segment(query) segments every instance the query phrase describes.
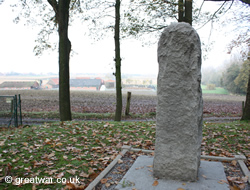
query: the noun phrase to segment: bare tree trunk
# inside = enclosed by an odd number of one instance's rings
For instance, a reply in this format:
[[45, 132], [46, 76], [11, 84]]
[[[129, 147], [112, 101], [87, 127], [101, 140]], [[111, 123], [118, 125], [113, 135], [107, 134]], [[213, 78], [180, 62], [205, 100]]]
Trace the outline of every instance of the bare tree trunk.
[[249, 72], [249, 76], [248, 83], [247, 92], [245, 106], [243, 110], [243, 114], [241, 120], [250, 120], [250, 70]]
[[183, 4], [183, 0], [178, 0], [178, 22], [183, 22], [184, 20], [184, 13]]
[[47, 0], [48, 2], [52, 7], [55, 13], [56, 19], [56, 23], [58, 24], [59, 30], [58, 28], [59, 40], [59, 104], [60, 120], [63, 121], [71, 120], [71, 114], [70, 97], [70, 93], [69, 78], [70, 80], [69, 71], [69, 63], [71, 48], [71, 43], [68, 37], [68, 32], [69, 12], [70, 0]]
[[178, 22], [186, 22], [190, 24], [192, 27], [192, 1], [194, 0], [185, 0], [185, 4], [184, 6], [184, 1], [182, 0], [178, 0]]
[[115, 60], [116, 70], [115, 74], [116, 78], [116, 106], [115, 117], [115, 121], [121, 121], [122, 111], [122, 104], [121, 79], [121, 67], [120, 48], [120, 0], [116, 0], [115, 9], [115, 33], [114, 37], [115, 41]]
[[189, 23], [192, 27], [192, 0], [185, 0], [185, 22]]
[[70, 97], [70, 87], [69, 82], [70, 78], [69, 69], [69, 63], [71, 48], [71, 43], [68, 37], [68, 28], [69, 14], [69, 10], [70, 0], [59, 0], [58, 5], [58, 19], [59, 31], [58, 29], [59, 37], [59, 100], [60, 120], [63, 121], [72, 120], [71, 114]]

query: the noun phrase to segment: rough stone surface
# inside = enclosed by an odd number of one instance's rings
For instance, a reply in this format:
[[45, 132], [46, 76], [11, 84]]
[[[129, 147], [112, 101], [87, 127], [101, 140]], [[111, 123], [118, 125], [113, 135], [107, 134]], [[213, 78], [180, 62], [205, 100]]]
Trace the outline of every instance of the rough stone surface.
[[202, 94], [200, 85], [201, 77], [201, 55], [200, 40], [196, 31], [188, 23], [173, 23], [163, 31], [158, 44], [158, 58], [159, 68], [157, 94], [158, 101], [157, 105], [156, 128], [156, 145], [154, 162], [153, 166], [154, 172], [154, 176], [159, 178], [186, 181], [197, 181], [198, 171], [200, 163], [200, 149], [202, 138], [202, 129], [203, 107]]

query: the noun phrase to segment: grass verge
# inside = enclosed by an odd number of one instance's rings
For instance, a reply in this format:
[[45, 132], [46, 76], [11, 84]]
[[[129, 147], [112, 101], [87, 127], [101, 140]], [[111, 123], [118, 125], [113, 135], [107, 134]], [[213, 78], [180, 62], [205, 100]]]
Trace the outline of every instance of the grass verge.
[[[95, 121], [87, 122], [61, 122], [14, 129], [1, 129], [0, 134], [0, 189], [33, 189], [37, 188], [60, 189], [66, 186], [63, 183], [52, 183], [46, 180], [47, 184], [41, 183], [34, 184], [28, 183], [4, 183], [4, 177], [9, 176], [20, 181], [20, 178], [52, 178], [54, 182], [58, 179], [66, 178], [67, 180], [79, 177], [82, 186], [86, 186], [118, 155], [122, 145], [130, 145], [135, 148], [149, 149], [154, 150], [155, 136], [155, 122], [113, 122]], [[250, 123], [242, 122], [233, 122], [231, 123], [205, 123], [203, 129], [202, 154], [224, 156], [231, 156], [234, 154], [244, 154], [250, 158], [249, 151], [249, 143]]]
[[207, 85], [201, 85], [203, 95], [204, 94], [221, 94], [228, 95], [229, 94], [228, 90], [225, 89], [221, 87], [216, 87], [215, 90], [208, 90], [206, 86]]
[[[115, 113], [86, 113], [72, 112], [72, 117], [73, 119], [90, 120], [96, 119], [97, 120], [106, 120], [104, 119], [112, 120], [114, 119]], [[23, 119], [24, 118], [38, 118], [55, 119], [59, 119], [60, 117], [59, 112], [22, 112]], [[122, 115], [122, 118], [125, 119], [125, 118], [136, 119], [154, 118], [156, 115], [156, 113], [154, 112], [149, 112], [151, 113], [141, 114], [133, 114], [133, 113], [128, 116]]]

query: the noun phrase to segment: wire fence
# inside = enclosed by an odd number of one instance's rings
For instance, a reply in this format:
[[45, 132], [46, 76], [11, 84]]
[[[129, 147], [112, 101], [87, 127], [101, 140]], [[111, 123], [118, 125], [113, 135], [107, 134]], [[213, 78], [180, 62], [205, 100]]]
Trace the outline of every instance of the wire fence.
[[13, 126], [17, 127], [20, 125], [22, 125], [22, 121], [21, 102], [21, 97], [19, 93], [18, 95], [10, 96], [0, 96], [0, 126], [9, 126], [7, 127]]

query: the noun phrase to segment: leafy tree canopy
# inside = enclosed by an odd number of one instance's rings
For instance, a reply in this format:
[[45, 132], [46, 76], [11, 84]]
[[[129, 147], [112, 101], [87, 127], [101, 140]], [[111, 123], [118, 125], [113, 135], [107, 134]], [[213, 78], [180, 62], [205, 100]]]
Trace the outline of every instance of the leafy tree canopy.
[[247, 90], [248, 81], [250, 70], [250, 61], [248, 60], [247, 60], [242, 63], [243, 62], [232, 62], [223, 74], [222, 81], [223, 85], [226, 89], [232, 93], [239, 94], [246, 94]]
[[250, 71], [250, 60], [246, 60], [242, 65], [240, 71], [240, 72], [234, 81], [235, 85], [237, 85], [239, 88], [241, 92], [246, 93], [247, 91], [248, 80]]

